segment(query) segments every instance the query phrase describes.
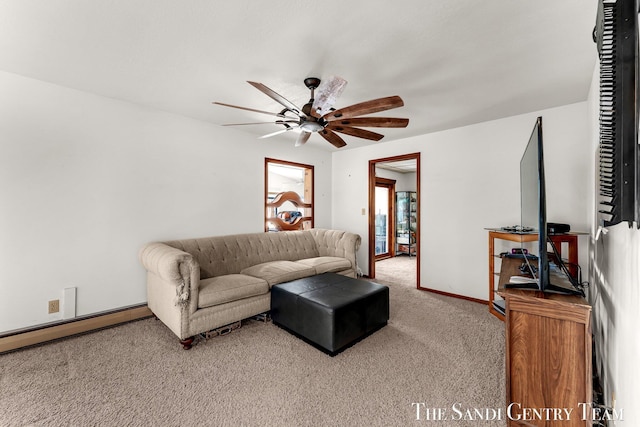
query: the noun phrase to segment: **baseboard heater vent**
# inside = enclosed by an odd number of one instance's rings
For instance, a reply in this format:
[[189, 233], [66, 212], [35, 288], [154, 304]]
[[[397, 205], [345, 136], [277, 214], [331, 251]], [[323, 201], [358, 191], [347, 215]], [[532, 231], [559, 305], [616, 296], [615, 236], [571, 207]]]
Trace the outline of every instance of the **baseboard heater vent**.
[[86, 333], [153, 316], [146, 304], [141, 304], [79, 317], [69, 320], [64, 320], [29, 328], [12, 331], [0, 335], [0, 354], [72, 336]]

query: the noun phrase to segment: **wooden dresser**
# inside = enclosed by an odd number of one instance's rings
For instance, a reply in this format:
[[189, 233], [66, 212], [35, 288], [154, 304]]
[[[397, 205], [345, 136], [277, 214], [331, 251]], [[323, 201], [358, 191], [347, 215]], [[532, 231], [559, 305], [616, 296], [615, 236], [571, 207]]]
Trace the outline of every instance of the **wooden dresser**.
[[504, 289], [504, 284], [509, 282], [509, 277], [520, 274], [518, 268], [523, 261], [515, 259], [503, 259], [498, 292], [506, 301], [505, 325], [506, 345], [506, 375], [507, 409], [512, 412], [508, 418], [509, 426], [592, 426], [592, 419], [583, 419], [585, 409], [590, 414], [589, 404], [592, 400], [592, 366], [591, 307], [583, 297], [549, 294], [527, 290]]

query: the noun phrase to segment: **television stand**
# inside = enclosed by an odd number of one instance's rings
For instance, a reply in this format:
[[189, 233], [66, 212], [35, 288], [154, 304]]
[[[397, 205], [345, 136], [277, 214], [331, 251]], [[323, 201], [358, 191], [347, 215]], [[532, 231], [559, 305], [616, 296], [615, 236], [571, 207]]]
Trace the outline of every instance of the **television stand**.
[[[499, 228], [485, 228], [488, 232], [488, 260], [489, 270], [488, 274], [489, 278], [488, 282], [489, 292], [489, 312], [503, 321], [505, 315], [494, 307], [494, 302], [500, 299], [495, 297], [498, 289], [498, 277], [501, 271], [500, 264], [503, 259], [499, 255], [496, 251], [496, 240], [501, 241], [515, 242], [519, 248], [525, 242], [536, 242], [538, 238], [538, 233], [527, 233], [527, 234], [508, 232], [504, 231]], [[567, 255], [569, 263], [568, 268], [571, 274], [577, 276], [578, 252], [578, 236], [587, 233], [577, 232], [572, 232], [564, 234], [553, 234], [548, 236], [556, 245], [560, 253], [562, 250], [562, 244], [565, 243], [568, 247]], [[519, 262], [523, 262], [522, 257]]]
[[[498, 292], [505, 300], [505, 356], [507, 405], [514, 403], [514, 408], [565, 408], [575, 414], [582, 414], [581, 403], [592, 401], [592, 362], [591, 307], [582, 296], [535, 292], [520, 289], [506, 288], [504, 283], [519, 271], [520, 261], [515, 259], [503, 259]], [[561, 422], [562, 426], [591, 426], [592, 420], [583, 420], [578, 416], [572, 416], [569, 420]], [[507, 423], [509, 427], [523, 424], [514, 419], [508, 419]]]

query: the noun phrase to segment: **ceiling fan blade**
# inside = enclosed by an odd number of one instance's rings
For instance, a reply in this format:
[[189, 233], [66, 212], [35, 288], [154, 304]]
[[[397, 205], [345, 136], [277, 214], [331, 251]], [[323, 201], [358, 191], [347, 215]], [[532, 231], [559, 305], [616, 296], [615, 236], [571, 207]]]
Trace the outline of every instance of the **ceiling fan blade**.
[[295, 120], [288, 120], [284, 121], [277, 121], [263, 122], [243, 123], [222, 124], [222, 126], [236, 126], [251, 125], [272, 124], [296, 123], [299, 123]]
[[336, 119], [329, 121], [330, 124], [335, 125], [342, 125], [360, 127], [377, 127], [400, 128], [408, 127], [409, 119], [403, 118], [368, 117], [357, 117], [359, 118], [341, 119]]
[[335, 125], [331, 123], [324, 129], [328, 128], [334, 131], [361, 138], [371, 140], [378, 141], [384, 137], [384, 135], [366, 130], [348, 126]]
[[311, 135], [311, 132], [308, 132], [305, 131], [301, 132], [296, 141], [295, 145], [296, 147], [304, 145], [307, 142]]
[[213, 104], [240, 109], [259, 113], [264, 114], [266, 114], [282, 118], [288, 118], [284, 114], [268, 112], [266, 111], [260, 110], [244, 107], [234, 105], [218, 102], [213, 102]]
[[296, 105], [289, 101], [285, 98], [263, 84], [258, 82], [247, 81], [247, 82], [282, 105], [289, 110], [301, 117], [307, 117]]
[[318, 132], [320, 135], [337, 148], [339, 148], [343, 147], [347, 145], [346, 143], [341, 137], [331, 130], [326, 128]]
[[334, 76], [330, 76], [328, 79], [322, 80], [316, 91], [312, 111], [320, 116], [324, 114], [328, 113], [344, 90], [347, 84], [346, 80], [340, 77]]
[[380, 98], [356, 104], [330, 112], [321, 117], [328, 121], [339, 119], [348, 119], [357, 116], [364, 115], [387, 110], [400, 107], [404, 105], [403, 100], [398, 96], [392, 96], [390, 97]]
[[264, 135], [259, 137], [259, 139], [263, 139], [278, 135], [294, 129], [294, 128], [285, 124], [286, 128], [281, 130]]

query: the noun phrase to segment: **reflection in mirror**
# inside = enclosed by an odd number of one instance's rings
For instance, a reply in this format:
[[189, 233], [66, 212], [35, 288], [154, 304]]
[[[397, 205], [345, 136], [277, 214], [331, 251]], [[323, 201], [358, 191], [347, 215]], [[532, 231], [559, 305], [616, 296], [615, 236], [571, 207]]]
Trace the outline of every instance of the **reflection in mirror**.
[[[370, 241], [376, 245], [374, 251], [370, 256], [369, 272], [377, 279], [390, 284], [402, 284], [419, 287], [419, 240], [418, 208], [419, 180], [419, 155], [406, 155], [393, 158], [374, 160], [374, 174], [373, 181], [375, 185], [375, 215], [370, 217], [370, 221], [374, 221], [374, 226], [370, 228], [370, 232], [376, 233]], [[389, 198], [388, 209], [384, 209], [385, 197], [379, 193], [386, 182], [393, 182], [392, 193]], [[384, 223], [387, 230], [383, 233]]]
[[265, 163], [265, 231], [283, 231], [307, 229], [313, 228], [313, 166], [266, 158]]

